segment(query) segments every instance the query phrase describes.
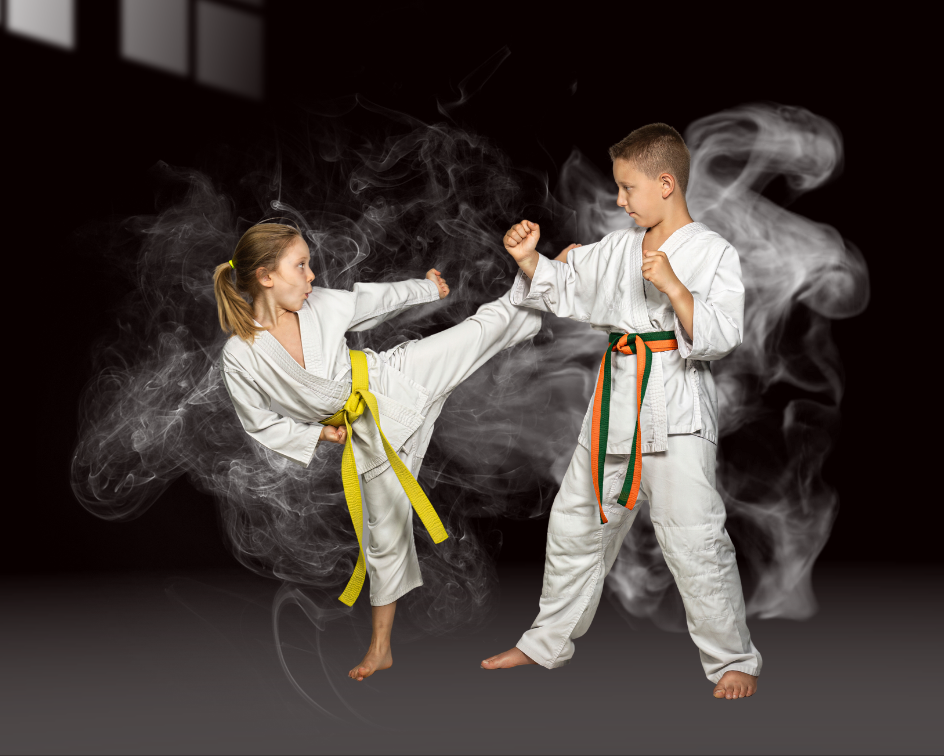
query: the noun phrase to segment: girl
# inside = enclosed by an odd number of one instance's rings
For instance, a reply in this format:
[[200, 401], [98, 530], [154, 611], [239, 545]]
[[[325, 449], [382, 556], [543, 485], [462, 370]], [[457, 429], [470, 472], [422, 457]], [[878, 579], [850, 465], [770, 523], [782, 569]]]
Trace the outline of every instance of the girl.
[[[346, 445], [341, 467], [345, 493], [361, 550], [353, 576], [340, 599], [350, 606], [356, 599], [366, 572], [370, 577], [372, 637], [367, 654], [348, 676], [359, 681], [392, 664], [390, 638], [397, 599], [423, 584], [413, 540], [411, 504], [437, 544], [448, 535], [416, 481], [434, 425], [448, 395], [497, 352], [534, 336], [542, 326], [539, 312], [511, 305], [508, 294], [481, 307], [474, 316], [438, 334], [379, 353], [349, 350], [344, 333], [369, 329], [410, 307], [443, 298], [450, 293], [447, 283], [434, 268], [423, 279], [388, 283], [357, 283], [352, 292], [312, 287], [309, 248], [296, 227], [267, 221], [250, 228], [238, 242], [232, 260], [215, 268], [214, 287], [222, 329], [233, 334], [222, 350], [221, 367], [224, 381], [245, 432], [268, 448], [307, 468], [319, 443], [325, 441]], [[362, 541], [362, 497], [369, 517], [366, 549]]]

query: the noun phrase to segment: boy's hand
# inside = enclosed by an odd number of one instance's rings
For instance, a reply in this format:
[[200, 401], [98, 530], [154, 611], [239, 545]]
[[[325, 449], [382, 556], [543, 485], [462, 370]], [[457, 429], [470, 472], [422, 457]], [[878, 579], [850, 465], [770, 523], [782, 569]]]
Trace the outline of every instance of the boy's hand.
[[435, 269], [430, 269], [426, 274], [425, 278], [435, 282], [439, 290], [439, 296], [440, 300], [446, 297], [451, 292], [444, 278], [442, 278], [440, 272]]
[[661, 292], [667, 295], [680, 322], [690, 338], [694, 339], [694, 297], [677, 276], [671, 266], [667, 256], [664, 252], [643, 250], [642, 276], [649, 281]]
[[337, 427], [328, 425], [323, 427], [318, 440], [329, 441], [334, 443], [343, 445], [346, 440], [347, 432], [345, 427]]
[[539, 254], [536, 250], [536, 245], [540, 237], [539, 225], [526, 220], [522, 220], [507, 231], [503, 239], [503, 243], [506, 250], [515, 260], [523, 272], [531, 278], [537, 266]]
[[671, 266], [667, 256], [665, 252], [643, 250], [643, 259], [642, 272], [643, 278], [651, 282], [660, 291], [671, 297], [682, 285]]

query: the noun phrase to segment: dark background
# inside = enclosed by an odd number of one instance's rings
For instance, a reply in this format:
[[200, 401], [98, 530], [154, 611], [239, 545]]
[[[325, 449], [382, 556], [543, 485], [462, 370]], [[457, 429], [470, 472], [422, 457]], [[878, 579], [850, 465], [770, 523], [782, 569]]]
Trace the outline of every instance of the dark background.
[[[119, 59], [117, 0], [78, 0], [78, 47], [71, 53], [1, 32], [4, 258], [6, 443], [13, 451], [5, 470], [0, 643], [0, 753], [812, 753], [941, 753], [942, 612], [935, 485], [937, 291], [931, 268], [937, 252], [919, 232], [937, 217], [920, 203], [935, 195], [936, 114], [920, 109], [933, 91], [919, 41], [921, 17], [901, 5], [831, 17], [827, 6], [754, 4], [735, 11], [714, 2], [702, 12], [685, 3], [530, 4], [526, 12], [505, 4], [264, 2], [267, 74], [263, 101], [245, 100]], [[551, 673], [537, 667], [485, 673], [478, 661], [511, 646], [535, 616], [547, 520], [482, 522], [505, 535], [488, 622], [441, 636], [412, 630], [410, 611], [397, 612], [394, 667], [358, 684], [344, 677], [368, 644], [370, 611], [363, 596], [350, 614], [323, 624], [316, 619], [339, 608], [336, 597], [257, 577], [234, 561], [217, 524], [216, 504], [181, 478], [137, 521], [108, 524], [85, 511], [72, 495], [68, 478], [82, 388], [92, 375], [92, 345], [116, 332], [120, 299], [132, 284], [104, 257], [92, 231], [156, 209], [151, 168], [160, 160], [227, 178], [303, 128], [307, 117], [354, 93], [432, 124], [442, 119], [436, 103], [459, 100], [459, 82], [506, 45], [511, 53], [484, 87], [452, 114], [458, 124], [493, 139], [518, 167], [547, 174], [551, 186], [573, 146], [608, 172], [606, 148], [640, 124], [662, 120], [679, 128], [731, 106], [763, 101], [804, 107], [835, 122], [845, 140], [845, 168], [831, 183], [797, 199], [790, 209], [833, 227], [863, 251], [871, 275], [871, 301], [863, 315], [831, 325], [846, 372], [840, 433], [823, 472], [840, 497], [839, 517], [812, 577], [819, 610], [808, 622], [751, 617], [750, 631], [765, 659], [759, 694], [743, 702], [716, 702], [688, 635], [664, 631], [604, 600], [573, 664]], [[781, 408], [791, 391], [779, 388], [764, 401]]]
[[[458, 82], [505, 45], [512, 53], [480, 92], [452, 114], [459, 124], [489, 136], [519, 165], [547, 173], [553, 187], [557, 170], [574, 146], [607, 171], [606, 147], [640, 124], [664, 120], [683, 132], [691, 121], [737, 104], [763, 101], [802, 106], [835, 122], [845, 139], [845, 169], [833, 182], [798, 199], [790, 209], [831, 225], [864, 252], [871, 275], [871, 303], [863, 315], [832, 325], [846, 371], [841, 433], [825, 467], [825, 479], [840, 492], [841, 509], [822, 562], [919, 562], [939, 558], [935, 528], [914, 526], [915, 514], [936, 504], [924, 489], [934, 447], [931, 371], [923, 354], [935, 331], [929, 299], [912, 295], [906, 282], [915, 274], [908, 261], [923, 252], [904, 232], [916, 229], [910, 166], [897, 155], [910, 152], [911, 130], [898, 118], [897, 107], [909, 100], [910, 75], [881, 52], [896, 38], [893, 28], [793, 14], [749, 17], [692, 16], [686, 6], [651, 7], [646, 16], [576, 5], [565, 16], [545, 5], [531, 12], [418, 3], [378, 8], [345, 2], [327, 11], [321, 3], [266, 3], [266, 96], [260, 103], [221, 93], [119, 59], [117, 2], [79, 0], [77, 50], [70, 53], [7, 34], [0, 36], [0, 70], [6, 72], [3, 91], [5, 257], [8, 340], [5, 393], [13, 412], [7, 438], [14, 452], [7, 478], [4, 568], [7, 574], [235, 566], [218, 529], [214, 503], [179, 479], [141, 519], [121, 524], [101, 522], [79, 506], [69, 488], [69, 461], [76, 438], [77, 406], [82, 387], [91, 376], [90, 346], [115, 327], [115, 307], [129, 283], [77, 238], [78, 229], [155, 209], [149, 170], [158, 160], [212, 171], [226, 155], [246, 158], [281, 131], [296, 129], [308, 110], [355, 93], [428, 122], [441, 120], [435, 103], [458, 100]], [[503, 521], [502, 562], [541, 560], [545, 529], [540, 523]], [[903, 338], [915, 326], [918, 338]]]

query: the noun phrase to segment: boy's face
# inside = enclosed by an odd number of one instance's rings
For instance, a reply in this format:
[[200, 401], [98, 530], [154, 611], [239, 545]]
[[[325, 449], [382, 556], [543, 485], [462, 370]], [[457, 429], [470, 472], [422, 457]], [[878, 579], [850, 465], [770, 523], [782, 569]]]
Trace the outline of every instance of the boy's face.
[[617, 205], [623, 208], [640, 227], [650, 228], [661, 222], [666, 211], [665, 198], [665, 184], [660, 176], [653, 180], [637, 169], [634, 163], [624, 159], [616, 159], [613, 163], [613, 175], [618, 187]]

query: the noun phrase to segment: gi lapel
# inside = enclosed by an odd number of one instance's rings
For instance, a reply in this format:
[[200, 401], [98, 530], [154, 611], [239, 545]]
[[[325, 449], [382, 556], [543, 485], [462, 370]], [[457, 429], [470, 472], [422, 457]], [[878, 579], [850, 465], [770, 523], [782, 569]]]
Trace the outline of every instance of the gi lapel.
[[320, 335], [311, 305], [307, 301], [298, 313], [302, 344], [306, 368], [307, 371], [327, 379], [322, 356], [323, 352]]
[[268, 356], [284, 371], [297, 381], [330, 402], [339, 402], [338, 409], [343, 405], [350, 393], [349, 386], [341, 383], [319, 377], [304, 369], [295, 361], [275, 338], [267, 331], [262, 331], [257, 334], [254, 345], [259, 347]]

